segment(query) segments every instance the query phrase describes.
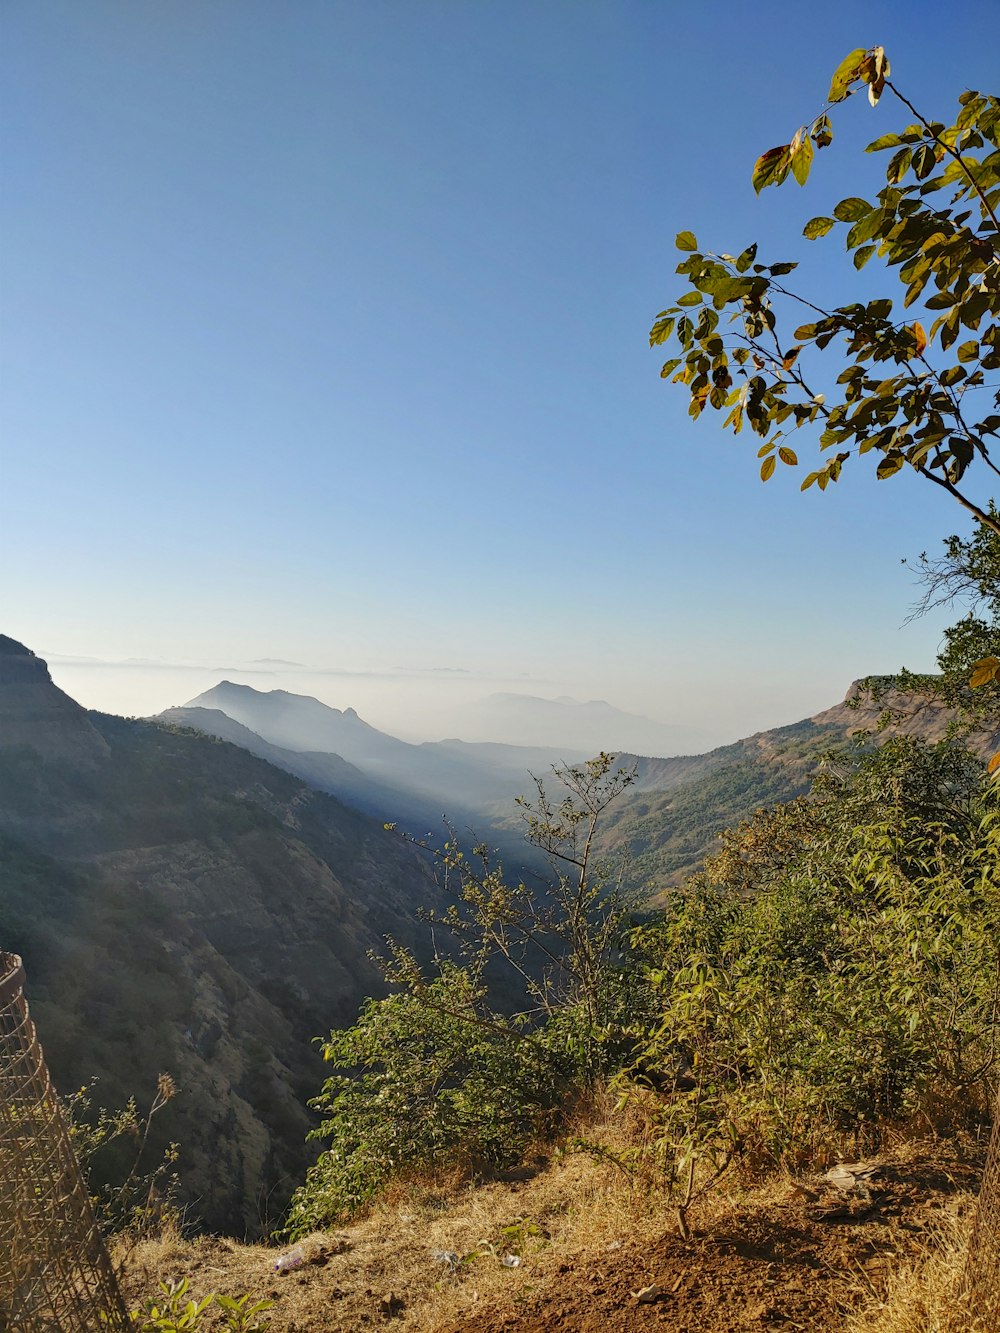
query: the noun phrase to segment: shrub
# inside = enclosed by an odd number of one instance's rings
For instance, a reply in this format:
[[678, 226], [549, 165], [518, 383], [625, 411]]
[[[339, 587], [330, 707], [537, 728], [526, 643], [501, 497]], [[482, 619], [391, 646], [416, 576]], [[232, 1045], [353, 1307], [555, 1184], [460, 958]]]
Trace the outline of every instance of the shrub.
[[[973, 779], [966, 756], [909, 742], [862, 761], [854, 775], [812, 805], [756, 816], [733, 835], [704, 878], [675, 896], [663, 919], [643, 928], [637, 943], [652, 961], [650, 976], [660, 995], [660, 1013], [620, 1082], [626, 1098], [638, 1087], [655, 1092], [656, 1147], [670, 1177], [682, 1177], [696, 1158], [718, 1169], [735, 1154], [754, 1149], [772, 1160], [809, 1150], [832, 1132], [852, 1135], [858, 1144], [875, 1142], [885, 1121], [931, 1107], [936, 1096], [986, 1106], [997, 1062], [994, 1020], [1000, 1000], [1000, 796], [996, 784]], [[791, 817], [797, 837], [785, 839]]]

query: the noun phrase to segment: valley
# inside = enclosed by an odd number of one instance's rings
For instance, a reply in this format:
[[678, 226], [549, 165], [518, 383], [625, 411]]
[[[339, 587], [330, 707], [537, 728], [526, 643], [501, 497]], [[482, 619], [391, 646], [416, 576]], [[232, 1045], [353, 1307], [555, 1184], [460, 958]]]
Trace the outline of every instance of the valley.
[[[0, 922], [6, 947], [24, 955], [44, 1046], [61, 1089], [69, 1092], [96, 1077], [97, 1103], [112, 1106], [143, 1095], [168, 1071], [183, 1091], [155, 1127], [154, 1148], [175, 1138], [183, 1144], [180, 1171], [186, 1205], [211, 1230], [266, 1231], [310, 1157], [304, 1141], [311, 1122], [305, 1104], [321, 1073], [310, 1039], [352, 1019], [366, 996], [385, 993], [381, 974], [367, 954], [383, 950], [386, 934], [426, 957], [431, 939], [417, 912], [447, 905], [426, 858], [382, 826], [390, 821], [415, 834], [438, 833], [442, 811], [499, 847], [517, 873], [543, 874], [545, 860], [526, 846], [512, 799], [569, 752], [456, 741], [408, 745], [314, 699], [226, 684], [151, 721], [87, 713], [52, 684], [43, 661], [10, 639], [0, 641]], [[805, 792], [821, 755], [876, 719], [879, 709], [839, 706], [799, 723], [694, 757], [620, 756], [618, 762], [636, 768], [636, 781], [601, 826], [601, 849], [628, 848], [631, 891], [646, 903], [702, 864], [721, 831], [759, 807]], [[940, 708], [921, 707], [904, 726], [931, 739], [942, 735], [948, 721]]]

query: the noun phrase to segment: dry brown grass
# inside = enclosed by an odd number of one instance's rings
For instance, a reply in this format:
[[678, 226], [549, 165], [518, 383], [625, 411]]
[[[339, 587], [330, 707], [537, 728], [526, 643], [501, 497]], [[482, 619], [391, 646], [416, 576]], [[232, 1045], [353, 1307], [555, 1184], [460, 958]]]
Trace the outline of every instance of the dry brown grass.
[[[273, 1268], [279, 1249], [218, 1238], [183, 1239], [176, 1231], [135, 1245], [125, 1261], [125, 1287], [132, 1307], [156, 1292], [159, 1281], [187, 1276], [195, 1300], [211, 1291], [276, 1300], [271, 1315], [275, 1333], [339, 1333], [382, 1322], [381, 1303], [393, 1297], [403, 1303], [392, 1327], [425, 1331], [486, 1309], [509, 1312], [581, 1255], [613, 1253], [627, 1239], [663, 1233], [663, 1201], [632, 1188], [622, 1170], [581, 1153], [565, 1153], [518, 1178], [474, 1185], [447, 1178], [398, 1184], [367, 1216], [336, 1233], [317, 1233], [301, 1243], [306, 1262], [295, 1271], [279, 1276]], [[455, 1270], [435, 1259], [435, 1251], [459, 1255]], [[593, 1137], [614, 1141], [611, 1126], [593, 1127]], [[521, 1266], [507, 1268], [501, 1261], [508, 1253], [520, 1253]]]
[[[785, 1325], [827, 1333], [979, 1333], [981, 1325], [961, 1310], [956, 1296], [977, 1172], [963, 1153], [930, 1136], [894, 1144], [886, 1154], [885, 1209], [857, 1222], [810, 1220], [820, 1188], [803, 1191], [797, 1178], [727, 1176], [693, 1209], [691, 1242], [681, 1241], [671, 1200], [608, 1161], [571, 1151], [537, 1162], [534, 1171], [479, 1185], [451, 1178], [402, 1181], [368, 1215], [335, 1233], [318, 1233], [303, 1242], [303, 1266], [282, 1276], [273, 1271], [279, 1249], [208, 1236], [189, 1242], [175, 1232], [136, 1245], [126, 1263], [125, 1286], [132, 1309], [157, 1292], [158, 1281], [185, 1277], [196, 1300], [211, 1292], [273, 1300], [271, 1333], [361, 1333], [383, 1327], [418, 1333], [592, 1328], [620, 1331], [657, 1327], [667, 1306], [637, 1306], [634, 1291], [656, 1282], [666, 1289], [688, 1333], [733, 1333], [748, 1308], [785, 1309]], [[637, 1127], [619, 1121], [580, 1127], [580, 1136], [624, 1153], [633, 1144]], [[435, 1258], [436, 1251], [460, 1256], [455, 1268]], [[507, 1253], [521, 1253], [519, 1267], [502, 1265]]]
[[962, 1193], [949, 1200], [949, 1208], [929, 1229], [924, 1243], [918, 1252], [900, 1260], [881, 1290], [866, 1281], [862, 1295], [863, 1308], [847, 1317], [843, 1333], [990, 1333], [963, 1296], [962, 1283], [975, 1204], [974, 1196]]

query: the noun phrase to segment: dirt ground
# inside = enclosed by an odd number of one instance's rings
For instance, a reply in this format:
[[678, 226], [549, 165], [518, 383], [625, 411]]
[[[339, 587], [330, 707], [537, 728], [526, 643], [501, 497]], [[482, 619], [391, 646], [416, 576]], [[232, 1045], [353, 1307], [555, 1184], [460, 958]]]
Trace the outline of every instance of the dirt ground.
[[218, 1238], [158, 1242], [135, 1250], [126, 1269], [126, 1292], [133, 1306], [155, 1291], [157, 1279], [187, 1276], [194, 1297], [212, 1290], [273, 1300], [271, 1333], [349, 1333], [378, 1328], [435, 1333], [626, 1333], [665, 1328], [674, 1333], [736, 1333], [740, 1330], [839, 1330], [851, 1310], [876, 1301], [896, 1266], [928, 1248], [941, 1221], [971, 1208], [979, 1167], [973, 1158], [935, 1144], [905, 1145], [873, 1162], [875, 1172], [858, 1187], [842, 1192], [819, 1176], [772, 1181], [753, 1190], [713, 1196], [692, 1213], [690, 1239], [682, 1240], [670, 1210], [633, 1199], [589, 1160], [567, 1159], [540, 1172], [533, 1180], [468, 1188], [448, 1197], [402, 1197], [344, 1232], [312, 1236], [301, 1246], [301, 1265], [284, 1274], [273, 1270], [279, 1251]]

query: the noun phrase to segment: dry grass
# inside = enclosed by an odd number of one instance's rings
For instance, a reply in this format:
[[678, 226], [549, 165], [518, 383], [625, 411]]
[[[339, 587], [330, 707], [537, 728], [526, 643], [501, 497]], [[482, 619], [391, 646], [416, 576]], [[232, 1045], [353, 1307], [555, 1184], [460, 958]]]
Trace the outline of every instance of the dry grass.
[[[189, 1242], [175, 1232], [137, 1244], [125, 1259], [125, 1287], [132, 1307], [156, 1292], [159, 1281], [187, 1276], [194, 1299], [213, 1291], [275, 1300], [272, 1328], [290, 1333], [337, 1333], [383, 1322], [382, 1305], [393, 1298], [402, 1304], [392, 1322], [393, 1328], [428, 1330], [446, 1322], [459, 1322], [485, 1309], [508, 1313], [580, 1256], [614, 1253], [626, 1239], [663, 1234], [663, 1202], [631, 1188], [622, 1170], [581, 1153], [567, 1153], [522, 1176], [477, 1186], [444, 1179], [401, 1183], [370, 1214], [337, 1233], [317, 1233], [301, 1243], [306, 1263], [286, 1275], [273, 1272], [278, 1249], [207, 1236]], [[436, 1252], [460, 1256], [456, 1267], [435, 1259]], [[517, 1254], [522, 1264], [510, 1268], [501, 1262], [506, 1254]], [[591, 1130], [606, 1143], [612, 1135], [611, 1126]]]
[[881, 1291], [866, 1282], [862, 1308], [845, 1319], [844, 1333], [992, 1333], [963, 1297], [962, 1284], [975, 1205], [974, 1196], [961, 1194], [950, 1201], [950, 1207], [929, 1230], [925, 1242], [919, 1251], [899, 1262]]
[[[136, 1244], [125, 1263], [125, 1287], [131, 1307], [156, 1294], [158, 1281], [187, 1277], [194, 1299], [212, 1292], [273, 1300], [271, 1333], [361, 1333], [383, 1327], [423, 1333], [496, 1330], [509, 1324], [530, 1333], [549, 1328], [651, 1329], [667, 1308], [637, 1306], [629, 1294], [655, 1281], [668, 1290], [690, 1333], [733, 1333], [746, 1302], [765, 1312], [785, 1300], [788, 1325], [821, 1333], [989, 1333], [960, 1306], [957, 1295], [978, 1172], [957, 1149], [930, 1137], [895, 1143], [885, 1156], [887, 1212], [856, 1222], [809, 1221], [820, 1186], [803, 1191], [797, 1178], [773, 1175], [764, 1180], [729, 1174], [694, 1209], [692, 1243], [681, 1242], [670, 1200], [643, 1180], [637, 1188], [614, 1162], [575, 1152], [561, 1154], [501, 1181], [476, 1185], [453, 1178], [402, 1181], [371, 1213], [335, 1233], [318, 1233], [302, 1243], [304, 1263], [285, 1275], [273, 1271], [278, 1249], [207, 1236], [190, 1242], [175, 1232]], [[634, 1144], [635, 1127], [618, 1122], [579, 1127], [583, 1136], [622, 1151]], [[518, 1254], [520, 1265], [504, 1266], [505, 1254]], [[458, 1263], [440, 1262], [441, 1253], [457, 1255]]]

